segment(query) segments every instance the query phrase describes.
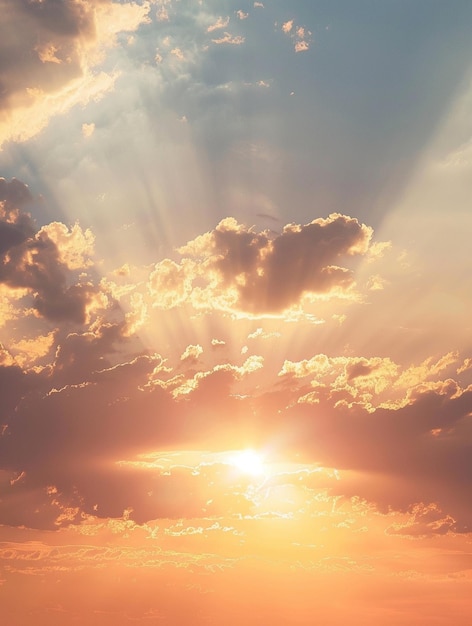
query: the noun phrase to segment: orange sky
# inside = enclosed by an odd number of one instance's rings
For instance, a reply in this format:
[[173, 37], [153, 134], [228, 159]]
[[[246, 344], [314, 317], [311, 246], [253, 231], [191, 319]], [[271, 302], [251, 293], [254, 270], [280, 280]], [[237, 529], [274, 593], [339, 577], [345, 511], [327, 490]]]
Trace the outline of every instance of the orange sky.
[[0, 0], [0, 619], [5, 626], [238, 625], [466, 626], [471, 623], [472, 535], [472, 367], [470, 267], [472, 129], [471, 48], [472, 3], [458, 0], [453, 11], [440, 2], [311, 1], [155, 0]]

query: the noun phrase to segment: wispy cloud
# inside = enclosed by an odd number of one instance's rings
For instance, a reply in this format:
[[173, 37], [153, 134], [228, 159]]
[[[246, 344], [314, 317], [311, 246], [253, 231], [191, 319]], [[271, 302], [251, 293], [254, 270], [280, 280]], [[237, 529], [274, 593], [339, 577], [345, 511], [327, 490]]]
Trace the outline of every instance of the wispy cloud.
[[216, 39], [212, 39], [212, 42], [216, 44], [223, 44], [240, 45], [245, 42], [245, 37], [240, 35], [233, 35], [227, 32], [226, 31], [222, 37]]
[[225, 16], [227, 17], [220, 17], [212, 24], [207, 28], [207, 32], [213, 32], [213, 31], [226, 28], [228, 25], [230, 20], [229, 16]]

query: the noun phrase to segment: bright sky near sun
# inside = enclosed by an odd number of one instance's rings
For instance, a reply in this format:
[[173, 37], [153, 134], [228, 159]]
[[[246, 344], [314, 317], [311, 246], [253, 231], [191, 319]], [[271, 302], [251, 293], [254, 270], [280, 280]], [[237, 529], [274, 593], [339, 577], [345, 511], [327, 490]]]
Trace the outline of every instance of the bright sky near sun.
[[262, 0], [0, 0], [0, 622], [6, 626], [125, 626], [129, 624], [287, 626], [468, 626], [472, 621], [472, 367], [470, 238], [472, 234], [472, 2], [468, 0]]

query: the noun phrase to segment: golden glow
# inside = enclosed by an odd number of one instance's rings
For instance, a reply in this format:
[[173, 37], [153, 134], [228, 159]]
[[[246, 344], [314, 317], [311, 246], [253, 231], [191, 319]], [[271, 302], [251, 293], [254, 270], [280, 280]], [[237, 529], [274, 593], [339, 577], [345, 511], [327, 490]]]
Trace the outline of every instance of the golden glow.
[[263, 457], [258, 453], [250, 448], [242, 451], [232, 454], [229, 460], [229, 464], [236, 468], [240, 472], [252, 476], [261, 476], [265, 473], [265, 469]]

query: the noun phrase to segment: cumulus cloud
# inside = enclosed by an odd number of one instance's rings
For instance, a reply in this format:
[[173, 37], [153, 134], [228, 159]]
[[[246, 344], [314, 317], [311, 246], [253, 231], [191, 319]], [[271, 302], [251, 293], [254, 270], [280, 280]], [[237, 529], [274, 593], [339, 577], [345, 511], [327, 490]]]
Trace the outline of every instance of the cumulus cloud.
[[173, 308], [184, 302], [191, 292], [192, 286], [192, 278], [194, 271], [194, 265], [187, 263], [178, 264], [168, 259], [165, 259], [157, 264], [149, 279], [149, 289], [155, 305], [164, 308]]
[[83, 230], [77, 222], [70, 230], [65, 224], [58, 222], [53, 222], [39, 229], [38, 236], [45, 234], [49, 240], [53, 241], [58, 250], [60, 262], [72, 270], [79, 269], [83, 269], [92, 265], [93, 263], [90, 257], [93, 255], [95, 238], [90, 229]]
[[87, 309], [93, 302], [96, 291], [89, 281], [70, 284], [69, 270], [83, 268], [90, 264], [88, 257], [93, 252], [93, 237], [89, 230], [84, 232], [77, 224], [70, 231], [64, 224], [54, 223], [37, 230], [29, 214], [21, 210], [22, 205], [26, 204], [31, 198], [28, 188], [23, 184], [15, 180], [8, 182], [1, 178], [0, 185], [0, 195], [4, 198], [0, 202], [0, 283], [10, 290], [24, 290], [32, 296], [34, 310], [40, 315], [52, 321], [68, 320], [83, 324], [87, 317]]
[[[306, 225], [288, 224], [281, 234], [274, 236], [265, 231], [259, 233], [238, 223], [232, 218], [225, 219], [212, 231], [195, 239], [178, 250], [184, 257], [179, 265], [171, 260], [160, 263], [151, 278], [151, 291], [156, 294], [157, 303], [174, 306], [188, 298], [198, 307], [234, 308], [254, 314], [269, 313], [278, 313], [298, 304], [305, 295], [347, 294], [354, 284], [353, 271], [337, 264], [344, 258], [367, 254], [372, 234], [372, 229], [347, 216], [334, 214], [325, 219], [318, 219]], [[206, 287], [191, 288], [197, 278], [200, 284], [206, 279]]]

